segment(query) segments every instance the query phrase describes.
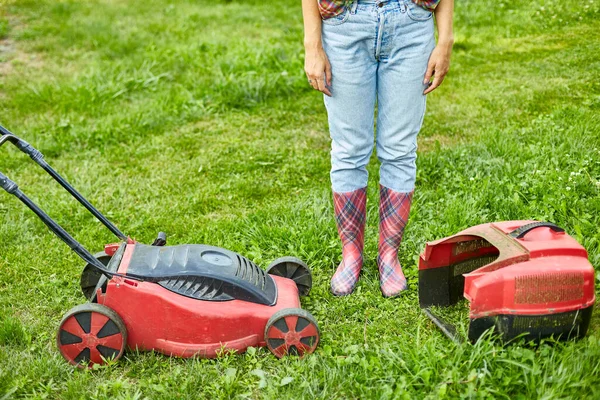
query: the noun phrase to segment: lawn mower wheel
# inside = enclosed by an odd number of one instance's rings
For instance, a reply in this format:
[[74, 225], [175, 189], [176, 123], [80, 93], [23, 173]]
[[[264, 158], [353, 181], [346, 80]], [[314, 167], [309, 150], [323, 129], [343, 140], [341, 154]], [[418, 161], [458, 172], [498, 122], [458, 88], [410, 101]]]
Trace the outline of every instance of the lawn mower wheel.
[[[80, 282], [81, 289], [85, 297], [89, 300], [92, 296], [94, 294], [94, 290], [102, 274], [96, 267], [88, 263], [84, 268], [81, 275]], [[100, 261], [106, 267], [110, 261], [112, 256], [107, 255], [104, 251], [97, 253], [93, 256]]]
[[298, 258], [289, 256], [285, 257], [282, 257], [275, 260], [268, 266], [267, 273], [272, 275], [284, 277], [292, 280], [296, 283], [300, 296], [307, 296], [312, 288], [312, 275], [310, 270], [306, 264]]
[[95, 364], [104, 365], [108, 359], [117, 360], [123, 355], [127, 341], [127, 331], [124, 323], [117, 313], [111, 309], [103, 305], [95, 303], [85, 303], [71, 309], [64, 317], [61, 322], [57, 334], [57, 343], [60, 353], [68, 362], [81, 368], [91, 367]]
[[265, 330], [265, 341], [269, 349], [276, 357], [281, 358], [287, 355], [295, 355], [302, 359], [306, 355], [314, 352], [320, 340], [320, 334], [317, 322], [313, 316], [305, 310], [297, 308], [287, 308], [279, 311], [272, 316], [267, 323]]

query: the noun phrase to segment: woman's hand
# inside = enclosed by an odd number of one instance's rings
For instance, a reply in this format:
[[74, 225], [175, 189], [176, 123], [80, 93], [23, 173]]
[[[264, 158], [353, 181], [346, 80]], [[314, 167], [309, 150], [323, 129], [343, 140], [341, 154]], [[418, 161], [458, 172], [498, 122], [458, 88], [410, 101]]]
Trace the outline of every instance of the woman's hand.
[[[452, 51], [452, 43], [447, 44], [439, 43], [438, 44], [433, 51], [430, 56], [427, 69], [424, 80], [424, 85], [429, 83], [429, 87], [422, 94], [428, 94], [440, 86], [449, 70], [451, 53]], [[431, 82], [432, 76], [433, 78], [433, 82]]]
[[[452, 23], [453, 19], [454, 0], [441, 0], [434, 11], [436, 24], [438, 32], [438, 41], [437, 45], [430, 56], [426, 73], [424, 79], [424, 84], [429, 84], [429, 86], [422, 94], [427, 94], [431, 92], [441, 85], [449, 69], [451, 52], [454, 40]], [[433, 82], [430, 81], [433, 76]]]
[[331, 82], [331, 66], [322, 45], [322, 22], [317, 1], [313, 0], [302, 0], [302, 4], [304, 24], [305, 69], [309, 84], [316, 90], [320, 91], [326, 95], [331, 96], [330, 88]]
[[305, 72], [309, 83], [312, 87], [328, 96], [331, 96], [330, 86], [332, 77], [331, 68], [327, 55], [321, 45], [314, 46], [305, 46]]

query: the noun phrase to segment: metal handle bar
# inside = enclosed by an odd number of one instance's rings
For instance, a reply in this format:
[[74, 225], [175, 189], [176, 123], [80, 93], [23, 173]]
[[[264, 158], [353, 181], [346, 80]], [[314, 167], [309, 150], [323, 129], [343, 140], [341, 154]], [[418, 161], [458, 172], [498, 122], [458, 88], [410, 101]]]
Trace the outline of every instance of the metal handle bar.
[[106, 275], [110, 277], [107, 273], [113, 274], [104, 268], [104, 265], [98, 260], [78, 242], [70, 235], [57, 223], [53, 220], [30, 199], [19, 189], [18, 185], [7, 177], [7, 176], [0, 172], [0, 187], [20, 200], [38, 216], [48, 227], [52, 232], [62, 240], [78, 255], [85, 261], [93, 265]]
[[66, 190], [104, 225], [121, 240], [126, 240], [127, 236], [123, 233], [110, 221], [102, 214], [86, 199], [78, 192], [46, 162], [42, 153], [36, 149], [27, 142], [19, 138], [0, 125], [0, 147], [7, 141], [12, 143], [24, 153], [30, 156], [32, 160], [42, 167], [46, 172]]
[[455, 326], [445, 321], [432, 312], [430, 308], [423, 308], [422, 311], [443, 333], [455, 343], [459, 345], [463, 343], [462, 338], [458, 334]]
[[14, 135], [10, 134], [5, 134], [1, 132], [0, 133], [2, 136], [0, 139], [0, 146], [5, 142], [11, 140], [17, 139]]

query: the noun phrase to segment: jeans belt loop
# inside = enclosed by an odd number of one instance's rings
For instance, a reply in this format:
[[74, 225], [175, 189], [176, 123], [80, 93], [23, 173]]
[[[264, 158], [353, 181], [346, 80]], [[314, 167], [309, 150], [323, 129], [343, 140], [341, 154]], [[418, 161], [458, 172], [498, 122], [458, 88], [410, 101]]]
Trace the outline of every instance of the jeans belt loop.
[[[406, 0], [398, 0], [398, 4], [399, 2], [401, 12], [403, 13], [407, 11], [407, 7]], [[407, 0], [409, 1], [411, 0]]]
[[353, 0], [351, 5], [350, 8], [350, 13], [352, 14], [356, 14], [357, 7], [358, 3], [358, 0]]

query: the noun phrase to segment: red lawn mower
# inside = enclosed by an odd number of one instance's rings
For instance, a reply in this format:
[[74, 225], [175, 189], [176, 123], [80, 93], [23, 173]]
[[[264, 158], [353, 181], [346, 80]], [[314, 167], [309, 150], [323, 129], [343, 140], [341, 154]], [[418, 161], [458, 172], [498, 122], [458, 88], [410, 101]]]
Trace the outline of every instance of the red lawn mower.
[[0, 126], [0, 146], [9, 141], [29, 156], [113, 233], [120, 239], [119, 243], [106, 245], [103, 252], [93, 255], [88, 251], [26, 196], [13, 181], [0, 172], [0, 187], [23, 202], [62, 240], [87, 263], [81, 277], [81, 289], [89, 301], [70, 310], [60, 323], [57, 335], [58, 350], [68, 362], [79, 367], [88, 367], [121, 357], [126, 349], [153, 350], [170, 356], [215, 358], [220, 352], [232, 350], [243, 352], [250, 346], [266, 346], [278, 358], [288, 355], [304, 356], [315, 351], [321, 335], [317, 323], [311, 314], [301, 308], [299, 296], [308, 294], [312, 285], [312, 276], [306, 264], [294, 257], [285, 257], [275, 260], [265, 271], [243, 256], [222, 248], [197, 244], [166, 246], [166, 234], [160, 233], [152, 245], [140, 244], [125, 235], [48, 165], [41, 153], [26, 142]]
[[470, 320], [468, 337], [471, 342], [477, 341], [486, 330], [494, 328], [499, 337], [506, 342], [519, 336], [532, 341], [552, 336], [559, 339], [582, 338], [588, 330], [595, 301], [594, 270], [588, 259], [586, 250], [561, 228], [552, 223], [533, 221], [507, 221], [474, 226], [456, 234], [427, 244], [419, 262], [419, 301], [426, 315], [447, 335], [456, 342], [462, 341], [453, 325], [449, 324], [431, 310], [431, 306], [447, 307], [455, 304], [464, 296], [470, 303]]

